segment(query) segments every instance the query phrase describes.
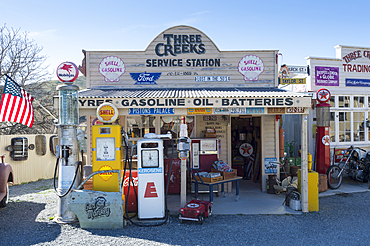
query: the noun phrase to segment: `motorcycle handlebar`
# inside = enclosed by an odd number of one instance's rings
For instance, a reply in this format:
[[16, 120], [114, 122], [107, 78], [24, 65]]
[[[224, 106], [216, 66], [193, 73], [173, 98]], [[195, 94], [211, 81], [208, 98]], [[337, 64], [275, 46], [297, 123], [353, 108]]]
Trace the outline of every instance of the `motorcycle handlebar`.
[[358, 149], [364, 152], [368, 152], [366, 150], [358, 147], [354, 147], [352, 145], [349, 149], [353, 148], [351, 149], [355, 148], [353, 149]]

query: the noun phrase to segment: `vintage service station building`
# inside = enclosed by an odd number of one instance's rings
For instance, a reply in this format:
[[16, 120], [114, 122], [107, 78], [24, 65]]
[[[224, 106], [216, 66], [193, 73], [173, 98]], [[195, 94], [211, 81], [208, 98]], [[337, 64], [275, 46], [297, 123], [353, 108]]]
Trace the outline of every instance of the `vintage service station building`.
[[[87, 116], [88, 141], [91, 147], [91, 126], [99, 123], [96, 116], [96, 110], [102, 103], [109, 102], [118, 107], [119, 115], [117, 123], [123, 126], [133, 144], [149, 132], [161, 134], [171, 131], [175, 139], [179, 137], [181, 116], [185, 115], [188, 128], [188, 134], [191, 139], [205, 140], [204, 144], [200, 143], [199, 155], [192, 152], [189, 157], [189, 166], [202, 168], [202, 163], [208, 158], [202, 159], [200, 155], [208, 150], [233, 168], [238, 169], [238, 174], [259, 183], [262, 191], [266, 191], [266, 182], [269, 175], [280, 169], [270, 170], [269, 161], [279, 161], [279, 119], [281, 115], [291, 113], [302, 114], [302, 212], [308, 212], [307, 179], [307, 116], [311, 102], [310, 94], [290, 92], [277, 88], [279, 71], [277, 60], [278, 50], [262, 50], [220, 51], [210, 38], [202, 32], [190, 26], [175, 26], [164, 31], [157, 36], [144, 51], [84, 51], [85, 57], [80, 68], [86, 77], [87, 89], [79, 92], [79, 104], [80, 116]], [[165, 146], [164, 158], [170, 158], [171, 148]], [[88, 148], [88, 163], [91, 163], [91, 148]], [[217, 146], [212, 146], [212, 138], [217, 139]], [[244, 153], [240, 151], [242, 145], [246, 147]]]

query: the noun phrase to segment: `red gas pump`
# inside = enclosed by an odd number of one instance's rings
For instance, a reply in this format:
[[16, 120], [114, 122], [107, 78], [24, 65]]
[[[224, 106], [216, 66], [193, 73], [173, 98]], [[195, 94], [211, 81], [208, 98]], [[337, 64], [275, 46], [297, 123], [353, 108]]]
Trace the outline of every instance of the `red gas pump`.
[[316, 145], [317, 150], [316, 155], [316, 171], [321, 174], [326, 174], [327, 170], [330, 165], [330, 138], [329, 134], [330, 122], [330, 104], [326, 103], [330, 100], [331, 95], [329, 90], [323, 88], [317, 91], [317, 99], [319, 103], [316, 107], [317, 123], [317, 127], [316, 134], [317, 132]]

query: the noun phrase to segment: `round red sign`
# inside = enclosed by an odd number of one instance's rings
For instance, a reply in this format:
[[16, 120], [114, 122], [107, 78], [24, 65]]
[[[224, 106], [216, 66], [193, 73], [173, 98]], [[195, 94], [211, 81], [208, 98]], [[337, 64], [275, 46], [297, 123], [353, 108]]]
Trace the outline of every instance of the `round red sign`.
[[326, 102], [330, 100], [331, 96], [331, 94], [329, 90], [328, 89], [322, 88], [317, 91], [317, 100], [320, 102]]
[[58, 67], [56, 72], [58, 77], [60, 81], [68, 83], [71, 83], [77, 79], [79, 72], [77, 67], [74, 63], [70, 62], [62, 62]]

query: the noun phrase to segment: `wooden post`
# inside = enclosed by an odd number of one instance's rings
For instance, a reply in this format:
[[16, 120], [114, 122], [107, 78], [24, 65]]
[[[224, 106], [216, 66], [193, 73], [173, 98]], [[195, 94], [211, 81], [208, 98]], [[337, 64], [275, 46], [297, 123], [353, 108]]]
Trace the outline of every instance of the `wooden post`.
[[307, 133], [307, 118], [308, 118], [307, 114], [302, 114], [301, 117], [301, 202], [302, 212], [306, 213], [309, 212], [308, 207], [308, 164]]

